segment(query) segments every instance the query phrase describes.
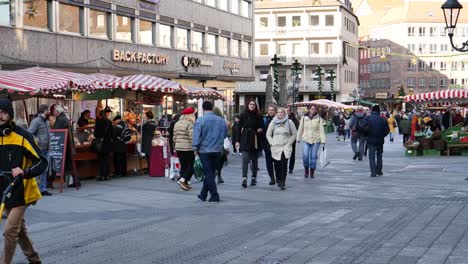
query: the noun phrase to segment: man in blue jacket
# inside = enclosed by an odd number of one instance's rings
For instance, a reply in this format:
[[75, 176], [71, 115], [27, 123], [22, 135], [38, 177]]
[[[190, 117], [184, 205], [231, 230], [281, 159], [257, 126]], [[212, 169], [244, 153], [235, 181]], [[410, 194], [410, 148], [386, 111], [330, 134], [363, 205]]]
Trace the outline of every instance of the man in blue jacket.
[[382, 117], [380, 115], [380, 109], [379, 105], [374, 105], [372, 108], [372, 112], [370, 116], [366, 117], [365, 126], [365, 131], [367, 138], [367, 144], [369, 152], [368, 154], [371, 173], [370, 177], [383, 176], [382, 168], [383, 166], [382, 157], [384, 141], [385, 137], [389, 134], [389, 129], [387, 121]]
[[205, 177], [202, 190], [198, 197], [201, 201], [206, 201], [208, 193], [209, 191], [211, 196], [208, 202], [218, 203], [220, 200], [215, 181], [216, 173], [215, 175], [216, 166], [220, 161], [221, 155], [220, 153], [224, 150], [223, 146], [224, 140], [228, 135], [227, 125], [225, 120], [219, 117], [213, 113], [213, 106], [211, 102], [207, 101], [203, 103], [202, 107], [204, 111], [204, 115], [196, 121], [193, 130], [193, 137], [192, 144], [195, 154], [199, 156], [202, 164]]

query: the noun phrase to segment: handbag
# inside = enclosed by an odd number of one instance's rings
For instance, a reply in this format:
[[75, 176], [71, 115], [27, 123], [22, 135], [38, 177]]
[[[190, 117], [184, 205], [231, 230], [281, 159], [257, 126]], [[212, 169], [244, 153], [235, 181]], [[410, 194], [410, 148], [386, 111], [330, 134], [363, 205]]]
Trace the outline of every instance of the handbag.
[[180, 175], [180, 163], [179, 159], [175, 153], [170, 159], [170, 169], [169, 178], [173, 180], [177, 179]]
[[92, 141], [92, 145], [91, 146], [93, 151], [98, 153], [102, 152], [103, 148], [103, 143], [104, 139], [102, 138], [97, 138]]
[[194, 166], [194, 174], [195, 178], [199, 181], [203, 181], [204, 179], [203, 167], [200, 159], [198, 155], [197, 155], [195, 159]]
[[328, 155], [327, 150], [325, 146], [324, 146], [320, 149], [319, 154], [320, 166], [321, 168], [325, 168], [326, 166], [330, 164], [330, 162], [328, 158]]

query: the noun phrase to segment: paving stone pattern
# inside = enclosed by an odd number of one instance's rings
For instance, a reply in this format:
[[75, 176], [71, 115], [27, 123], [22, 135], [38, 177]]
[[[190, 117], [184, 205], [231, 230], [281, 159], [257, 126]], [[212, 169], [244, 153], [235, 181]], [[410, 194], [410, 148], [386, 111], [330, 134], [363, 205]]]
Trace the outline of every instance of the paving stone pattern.
[[[232, 156], [223, 173], [226, 183], [218, 186], [222, 202], [216, 205], [199, 201], [196, 197], [201, 187], [200, 183], [194, 182], [194, 191], [182, 192], [177, 184], [166, 178], [152, 178], [145, 176], [121, 178], [107, 182], [83, 181], [82, 190], [66, 189], [64, 193], [45, 198], [27, 211], [27, 221], [33, 240], [45, 263], [136, 263], [201, 263], [212, 264], [257, 263], [261, 264], [294, 263], [346, 264], [415, 263], [468, 263], [468, 181], [463, 180], [467, 174], [465, 157], [405, 157], [400, 137], [395, 143], [386, 142], [384, 150], [384, 177], [369, 178], [368, 161], [353, 161], [349, 141], [338, 142], [329, 134], [327, 146], [331, 163], [327, 168], [317, 170], [315, 179], [304, 179], [299, 144], [294, 174], [288, 175], [286, 192], [269, 185], [264, 158], [260, 160], [259, 183], [257, 187], [241, 188], [240, 156]], [[18, 246], [15, 263], [27, 263]]]

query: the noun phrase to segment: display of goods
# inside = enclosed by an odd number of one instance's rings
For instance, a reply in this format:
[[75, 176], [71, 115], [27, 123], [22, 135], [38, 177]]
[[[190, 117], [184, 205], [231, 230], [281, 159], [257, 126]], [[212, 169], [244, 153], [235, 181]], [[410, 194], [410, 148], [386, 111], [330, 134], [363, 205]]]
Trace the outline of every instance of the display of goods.
[[443, 151], [446, 150], [447, 144], [447, 142], [445, 140], [441, 139], [439, 140], [434, 140], [433, 143], [433, 148], [439, 150], [439, 151]]
[[432, 135], [432, 139], [434, 140], [438, 140], [441, 139], [442, 135], [441, 131], [437, 129], [437, 130], [434, 131]]
[[463, 136], [465, 137], [461, 137], [459, 142], [462, 143], [468, 143], [468, 136]]
[[420, 142], [415, 140], [412, 140], [408, 141], [405, 145], [405, 147], [409, 150], [415, 150], [419, 149], [420, 145]]
[[423, 150], [432, 149], [433, 147], [433, 141], [432, 139], [422, 138], [420, 140], [421, 147]]

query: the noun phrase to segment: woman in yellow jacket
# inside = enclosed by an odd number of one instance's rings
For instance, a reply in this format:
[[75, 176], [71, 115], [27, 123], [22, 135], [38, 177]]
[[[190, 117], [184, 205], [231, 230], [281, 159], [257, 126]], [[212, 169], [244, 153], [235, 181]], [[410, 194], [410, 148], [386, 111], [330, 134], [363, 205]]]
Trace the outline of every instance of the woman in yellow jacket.
[[326, 143], [324, 127], [324, 123], [323, 120], [317, 112], [316, 106], [311, 106], [308, 113], [304, 116], [301, 119], [297, 135], [297, 140], [298, 144], [302, 139], [303, 153], [303, 162], [305, 170], [304, 178], [308, 178], [309, 176], [314, 179], [314, 173], [316, 168], [317, 160], [317, 155], [320, 145]]
[[388, 119], [387, 120], [389, 128], [390, 133], [389, 134], [391, 143], [392, 142], [394, 141], [394, 135], [396, 130], [397, 124], [395, 118], [394, 119], [393, 114], [390, 114]]

